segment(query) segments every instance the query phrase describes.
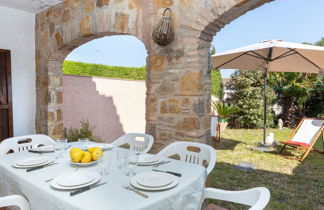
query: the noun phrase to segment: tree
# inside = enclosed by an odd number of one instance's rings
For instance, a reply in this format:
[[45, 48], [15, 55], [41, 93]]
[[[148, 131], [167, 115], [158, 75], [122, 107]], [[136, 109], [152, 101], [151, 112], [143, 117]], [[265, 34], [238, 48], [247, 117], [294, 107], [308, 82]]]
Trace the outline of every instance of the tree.
[[[324, 117], [324, 78], [322, 75], [322, 78], [318, 78], [316, 82], [315, 83], [313, 90], [310, 91], [310, 95], [308, 99], [305, 104], [305, 115], [311, 117]], [[322, 39], [318, 41], [315, 43], [315, 45], [324, 47], [324, 38], [320, 38]]]
[[316, 76], [311, 74], [299, 73], [271, 73], [270, 75], [269, 84], [274, 90], [276, 94], [276, 98], [274, 102], [278, 103], [282, 108], [282, 114], [278, 117], [283, 119], [285, 126], [292, 127], [296, 125], [305, 114], [304, 106], [310, 95], [311, 91], [314, 87], [316, 80]]
[[[231, 119], [231, 124], [237, 127], [252, 128], [263, 128], [263, 111], [264, 107], [263, 96], [263, 90], [264, 84], [262, 71], [242, 70], [236, 72], [232, 75], [231, 79], [227, 85], [227, 88], [234, 91], [233, 92], [228, 100], [229, 103], [235, 105], [239, 110], [236, 117]], [[268, 104], [267, 109], [267, 126], [273, 126], [273, 115], [271, 111], [271, 104], [273, 100], [274, 96], [274, 92], [271, 87], [267, 87], [267, 99]]]
[[[212, 70], [211, 73], [211, 78], [212, 88], [211, 93], [216, 97], [221, 99], [223, 96], [223, 87], [221, 75], [220, 70]], [[214, 46], [213, 45], [211, 49], [211, 53], [213, 56], [216, 52], [216, 50]]]

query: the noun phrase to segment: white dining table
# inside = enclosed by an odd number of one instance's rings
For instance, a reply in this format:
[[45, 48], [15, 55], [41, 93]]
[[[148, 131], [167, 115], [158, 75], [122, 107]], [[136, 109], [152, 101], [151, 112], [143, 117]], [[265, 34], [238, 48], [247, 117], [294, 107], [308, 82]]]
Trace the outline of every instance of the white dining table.
[[[71, 164], [68, 150], [65, 152], [63, 157], [57, 160], [60, 163], [54, 165], [30, 172], [26, 172], [26, 169], [18, 169], [11, 166], [17, 161], [28, 157], [43, 156], [55, 157], [58, 154], [52, 153], [37, 154], [26, 152], [14, 153], [0, 157], [0, 196], [15, 194], [26, 196], [32, 210], [72, 210], [76, 209], [95, 210], [137, 210], [141, 209], [154, 210], [187, 210], [195, 210], [200, 209], [206, 178], [206, 171], [205, 167], [171, 159], [169, 163], [159, 166], [158, 169], [171, 171], [181, 173], [180, 181], [177, 186], [169, 190], [152, 192], [145, 191], [144, 193], [148, 195], [148, 198], [144, 198], [129, 190], [123, 188], [123, 184], [132, 178], [128, 176], [127, 177], [125, 171], [118, 169], [117, 152], [126, 153], [130, 151], [120, 148], [113, 148], [115, 149], [105, 151], [104, 155], [111, 159], [111, 163], [107, 174], [102, 177], [101, 182], [106, 181], [106, 184], [74, 196], [70, 196], [70, 191], [61, 191], [52, 188], [46, 180], [75, 170], [76, 166]], [[152, 171], [153, 166], [137, 166], [135, 170], [137, 174], [143, 172]], [[101, 171], [99, 165], [84, 167], [78, 167], [80, 171]]]

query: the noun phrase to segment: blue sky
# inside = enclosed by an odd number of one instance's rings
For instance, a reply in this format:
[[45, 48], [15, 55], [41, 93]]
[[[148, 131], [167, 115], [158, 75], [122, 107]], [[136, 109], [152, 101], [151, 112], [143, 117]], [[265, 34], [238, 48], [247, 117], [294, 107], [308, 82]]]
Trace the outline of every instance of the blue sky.
[[[277, 0], [247, 13], [226, 26], [215, 36], [212, 44], [216, 47], [216, 52], [221, 52], [232, 49], [255, 43], [263, 40], [276, 39], [293, 42], [307, 42], [314, 43], [324, 36], [324, 27], [323, 23], [324, 17], [324, 0]], [[74, 50], [67, 58], [67, 60], [81, 61], [83, 62], [103, 64], [115, 66], [145, 66], [147, 53], [143, 43], [136, 38], [131, 36], [112, 36], [94, 40], [85, 44]], [[233, 70], [222, 70], [221, 72], [223, 77], [229, 77]]]

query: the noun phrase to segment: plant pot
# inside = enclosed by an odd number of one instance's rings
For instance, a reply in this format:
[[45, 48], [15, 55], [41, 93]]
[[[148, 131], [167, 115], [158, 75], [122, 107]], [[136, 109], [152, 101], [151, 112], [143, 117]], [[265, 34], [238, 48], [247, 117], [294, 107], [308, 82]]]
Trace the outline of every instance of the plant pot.
[[219, 126], [220, 132], [221, 132], [225, 131], [228, 124], [228, 122], [219, 122]]

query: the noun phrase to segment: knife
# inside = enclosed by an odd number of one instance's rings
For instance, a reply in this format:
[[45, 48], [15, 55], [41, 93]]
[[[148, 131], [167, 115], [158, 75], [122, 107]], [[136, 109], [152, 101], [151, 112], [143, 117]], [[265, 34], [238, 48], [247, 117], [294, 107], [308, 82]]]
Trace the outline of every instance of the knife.
[[175, 176], [181, 177], [182, 175], [182, 174], [174, 172], [161, 170], [153, 168], [152, 170], [154, 171], [167, 173], [171, 174]]
[[29, 172], [41, 169], [47, 167], [57, 164], [58, 164], [58, 162], [54, 162], [54, 163], [49, 164], [35, 167], [27, 169], [26, 172]]
[[73, 196], [87, 191], [103, 185], [107, 184], [107, 182], [102, 182], [104, 183], [98, 183], [100, 184], [84, 187], [82, 188], [72, 192], [70, 192], [70, 196]]
[[40, 154], [45, 153], [52, 153], [55, 151], [38, 151], [32, 150], [28, 150], [28, 152]]

